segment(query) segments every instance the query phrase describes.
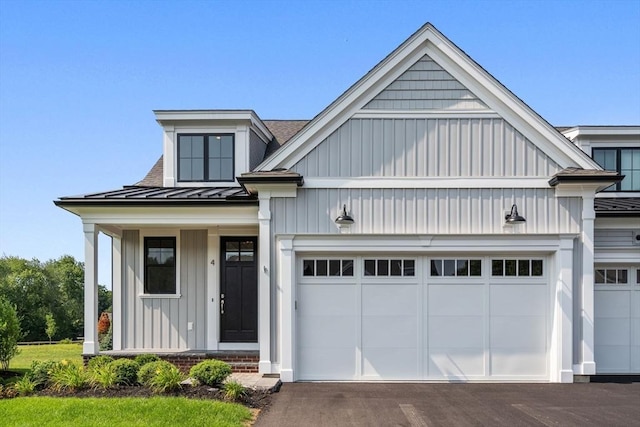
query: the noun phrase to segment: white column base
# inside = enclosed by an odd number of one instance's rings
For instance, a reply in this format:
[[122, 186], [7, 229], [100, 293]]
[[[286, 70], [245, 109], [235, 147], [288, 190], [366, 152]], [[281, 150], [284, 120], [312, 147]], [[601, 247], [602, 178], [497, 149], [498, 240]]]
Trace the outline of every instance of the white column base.
[[280, 376], [281, 383], [282, 382], [294, 382], [294, 378], [293, 371], [292, 369], [281, 369]]
[[258, 364], [260, 374], [271, 374], [272, 372], [272, 363], [269, 361], [259, 361], [259, 366]]
[[581, 363], [574, 365], [574, 373], [578, 375], [595, 375], [596, 373], [596, 366], [595, 362], [581, 362]]
[[573, 383], [574, 381], [574, 374], [573, 370], [561, 370], [560, 373], [559, 379], [560, 379], [559, 383]]
[[96, 342], [90, 341], [84, 341], [83, 344], [83, 354], [87, 355], [91, 355], [98, 354], [99, 352], [99, 347]]

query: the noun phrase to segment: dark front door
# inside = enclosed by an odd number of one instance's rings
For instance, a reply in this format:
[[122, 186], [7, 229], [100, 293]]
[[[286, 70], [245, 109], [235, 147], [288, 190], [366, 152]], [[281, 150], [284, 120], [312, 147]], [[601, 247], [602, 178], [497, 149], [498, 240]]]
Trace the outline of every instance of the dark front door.
[[257, 237], [222, 237], [221, 242], [221, 283], [220, 290], [221, 336], [221, 342], [257, 342], [257, 310], [258, 306], [257, 295]]

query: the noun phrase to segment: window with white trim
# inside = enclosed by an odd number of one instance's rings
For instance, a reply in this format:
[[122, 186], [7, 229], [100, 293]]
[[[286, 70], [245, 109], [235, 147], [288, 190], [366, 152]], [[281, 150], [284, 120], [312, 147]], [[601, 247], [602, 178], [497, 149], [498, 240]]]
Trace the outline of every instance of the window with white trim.
[[595, 271], [595, 284], [628, 284], [628, 273], [627, 269], [605, 268], [596, 268]]
[[364, 276], [403, 276], [408, 277], [415, 276], [415, 260], [411, 259], [364, 259]]
[[616, 171], [625, 176], [623, 180], [609, 187], [605, 191], [640, 191], [640, 148], [593, 148], [592, 151], [594, 160], [606, 170]]
[[178, 182], [229, 182], [234, 181], [234, 134], [179, 134], [177, 150], [178, 164]]
[[354, 259], [303, 259], [303, 276], [307, 277], [340, 276], [347, 276], [349, 277], [354, 275]]
[[435, 277], [476, 277], [482, 275], [482, 259], [432, 259], [430, 262], [430, 276]]
[[491, 259], [491, 266], [492, 268], [491, 273], [493, 277], [510, 277], [514, 276], [523, 277], [539, 277], [543, 276], [543, 259]]
[[176, 294], [176, 237], [158, 236], [152, 237], [144, 237], [144, 293], [153, 295], [158, 294]]

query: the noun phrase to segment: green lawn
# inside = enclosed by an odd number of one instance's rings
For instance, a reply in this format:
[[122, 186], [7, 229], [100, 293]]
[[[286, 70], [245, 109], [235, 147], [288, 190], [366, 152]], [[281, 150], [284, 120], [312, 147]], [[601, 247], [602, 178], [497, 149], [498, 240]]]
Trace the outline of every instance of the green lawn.
[[251, 418], [251, 412], [243, 405], [206, 400], [200, 400], [170, 397], [134, 398], [65, 398], [37, 397], [24, 397], [20, 398], [0, 400], [0, 410], [3, 426], [37, 427], [42, 426], [161, 426], [246, 426]]
[[30, 368], [31, 362], [35, 360], [42, 361], [52, 360], [59, 361], [65, 359], [82, 365], [82, 344], [62, 344], [40, 345], [23, 345], [19, 346], [20, 352], [17, 356], [10, 361], [9, 370], [22, 370]]

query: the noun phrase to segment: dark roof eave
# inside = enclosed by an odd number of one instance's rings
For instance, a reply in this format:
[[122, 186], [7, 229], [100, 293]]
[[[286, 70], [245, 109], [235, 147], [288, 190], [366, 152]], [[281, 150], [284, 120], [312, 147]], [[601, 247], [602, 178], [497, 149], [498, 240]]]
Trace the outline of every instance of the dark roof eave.
[[304, 183], [304, 178], [301, 176], [275, 176], [271, 175], [269, 176], [255, 176], [237, 177], [237, 180], [241, 185], [253, 183], [261, 183], [265, 184], [272, 183], [294, 183], [300, 188]]
[[608, 183], [613, 184], [622, 180], [624, 177], [623, 175], [611, 176], [600, 176], [596, 175], [592, 176], [584, 175], [556, 175], [551, 178], [548, 182], [551, 186], [555, 186], [562, 183], [578, 183], [582, 182], [587, 183], [601, 183], [606, 184]]
[[630, 218], [637, 217], [635, 218], [640, 218], [640, 211], [600, 211], [596, 210], [596, 218], [621, 218], [625, 217]]
[[199, 199], [194, 200], [176, 199], [128, 199], [124, 200], [102, 199], [69, 199], [55, 200], [54, 204], [59, 207], [63, 208], [68, 207], [101, 206], [129, 207], [144, 206], [209, 206], [213, 205], [220, 206], [241, 205], [258, 206], [258, 199], [254, 197], [244, 197], [246, 198], [212, 199]]

